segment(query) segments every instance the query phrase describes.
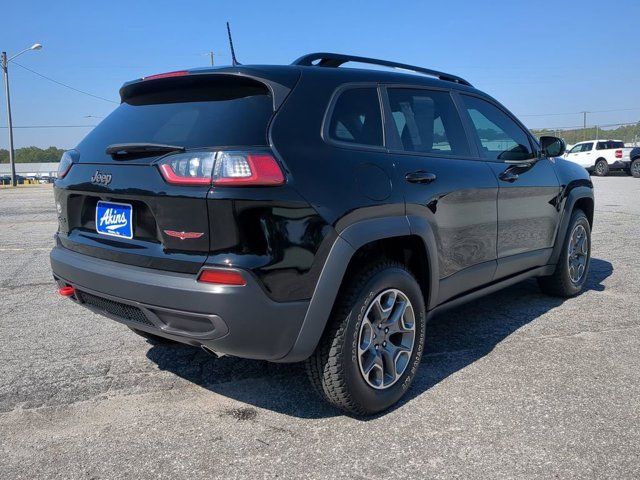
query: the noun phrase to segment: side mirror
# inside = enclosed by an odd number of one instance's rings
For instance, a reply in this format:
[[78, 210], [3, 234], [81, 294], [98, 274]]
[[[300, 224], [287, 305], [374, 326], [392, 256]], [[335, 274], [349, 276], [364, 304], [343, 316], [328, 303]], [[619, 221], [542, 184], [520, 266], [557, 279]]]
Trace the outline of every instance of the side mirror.
[[566, 149], [566, 143], [561, 138], [550, 136], [541, 136], [540, 141], [542, 149], [542, 152], [545, 157], [560, 157], [565, 153]]

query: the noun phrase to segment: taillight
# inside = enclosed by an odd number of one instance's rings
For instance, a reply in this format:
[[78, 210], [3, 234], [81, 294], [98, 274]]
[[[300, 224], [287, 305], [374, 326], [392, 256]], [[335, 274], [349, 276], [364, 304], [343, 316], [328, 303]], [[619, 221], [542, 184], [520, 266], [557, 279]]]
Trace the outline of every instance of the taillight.
[[188, 152], [169, 155], [165, 157], [159, 162], [158, 166], [165, 180], [170, 184], [195, 186], [200, 185], [211, 185], [211, 178], [216, 152], [198, 151], [200, 152]]
[[277, 162], [270, 154], [260, 153], [220, 152], [216, 160], [214, 171], [213, 180], [213, 185], [234, 186], [243, 186], [247, 185], [260, 186], [280, 185], [284, 183], [284, 176]]
[[61, 158], [58, 166], [57, 177], [61, 179], [66, 176], [73, 165], [74, 161], [72, 154], [72, 151], [65, 151]]
[[230, 270], [206, 269], [201, 271], [198, 280], [200, 282], [223, 285], [240, 286], [246, 285], [246, 282], [243, 276], [238, 272]]
[[615, 158], [622, 158], [623, 156], [623, 151], [621, 150], [616, 150], [615, 153]]
[[284, 184], [285, 180], [283, 172], [274, 157], [270, 154], [265, 152], [211, 151], [193, 151], [167, 155], [159, 161], [158, 167], [165, 181], [171, 184], [190, 186], [205, 185], [224, 186], [272, 186]]

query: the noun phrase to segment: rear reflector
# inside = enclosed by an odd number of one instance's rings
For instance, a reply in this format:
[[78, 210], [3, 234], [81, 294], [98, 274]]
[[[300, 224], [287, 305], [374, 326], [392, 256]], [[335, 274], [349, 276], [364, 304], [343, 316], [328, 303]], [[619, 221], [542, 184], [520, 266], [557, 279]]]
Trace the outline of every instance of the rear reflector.
[[198, 281], [206, 283], [225, 285], [244, 286], [246, 282], [243, 276], [238, 272], [227, 270], [218, 270], [208, 269], [202, 271], [198, 277]]
[[180, 70], [182, 71], [175, 71], [157, 74], [141, 78], [145, 81], [165, 78], [177, 77], [189, 75], [189, 71], [185, 70]]
[[58, 292], [59, 292], [60, 295], [67, 297], [73, 296], [75, 292], [74, 287], [70, 286], [64, 286], [66, 287], [61, 287]]
[[621, 150], [616, 150], [615, 153], [615, 158], [622, 158], [623, 156], [623, 151]]

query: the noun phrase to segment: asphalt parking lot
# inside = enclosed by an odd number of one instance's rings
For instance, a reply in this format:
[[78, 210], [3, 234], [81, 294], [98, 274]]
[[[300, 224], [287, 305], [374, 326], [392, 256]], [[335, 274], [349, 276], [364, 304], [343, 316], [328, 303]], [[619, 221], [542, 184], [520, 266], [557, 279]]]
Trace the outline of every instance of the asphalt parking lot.
[[0, 479], [27, 478], [419, 478], [640, 478], [640, 180], [624, 176], [596, 178], [596, 206], [592, 264], [586, 292], [566, 302], [542, 295], [531, 280], [434, 318], [429, 327], [425, 359], [407, 399], [388, 413], [366, 420], [345, 417], [316, 399], [300, 365], [278, 365], [232, 358], [215, 359], [189, 346], [153, 346], [121, 325], [93, 314], [58, 296], [51, 277], [48, 256], [57, 222], [50, 186], [0, 190]]

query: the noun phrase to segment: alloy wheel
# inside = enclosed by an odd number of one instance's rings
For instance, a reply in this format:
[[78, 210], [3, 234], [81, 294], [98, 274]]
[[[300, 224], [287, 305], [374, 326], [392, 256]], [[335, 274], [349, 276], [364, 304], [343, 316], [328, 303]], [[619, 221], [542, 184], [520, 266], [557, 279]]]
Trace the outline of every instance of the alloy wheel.
[[361, 373], [368, 385], [376, 389], [385, 389], [395, 384], [405, 371], [409, 364], [413, 351], [415, 340], [415, 313], [408, 297], [398, 289], [387, 289], [378, 295], [368, 307], [363, 319], [358, 336], [358, 362]]
[[572, 282], [576, 284], [580, 282], [585, 272], [589, 254], [589, 240], [584, 226], [579, 224], [573, 229], [568, 246], [568, 262], [569, 276]]

